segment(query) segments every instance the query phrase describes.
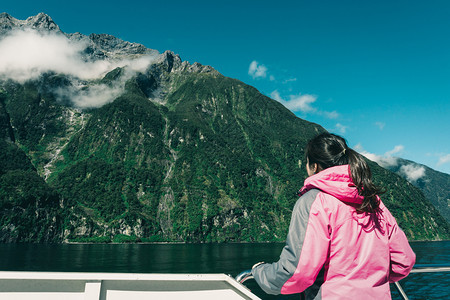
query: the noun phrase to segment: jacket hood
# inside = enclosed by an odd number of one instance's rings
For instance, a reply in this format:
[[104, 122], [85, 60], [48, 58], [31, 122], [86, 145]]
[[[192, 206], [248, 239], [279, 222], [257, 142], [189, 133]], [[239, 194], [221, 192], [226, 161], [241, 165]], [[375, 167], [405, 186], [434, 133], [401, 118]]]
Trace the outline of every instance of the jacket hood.
[[350, 165], [342, 165], [340, 166], [331, 167], [321, 171], [320, 172], [309, 177], [304, 181], [304, 185], [299, 192], [299, 197], [308, 191], [315, 188], [333, 196], [341, 201], [360, 204], [363, 202], [364, 197], [358, 194], [356, 187], [352, 181], [350, 174]]

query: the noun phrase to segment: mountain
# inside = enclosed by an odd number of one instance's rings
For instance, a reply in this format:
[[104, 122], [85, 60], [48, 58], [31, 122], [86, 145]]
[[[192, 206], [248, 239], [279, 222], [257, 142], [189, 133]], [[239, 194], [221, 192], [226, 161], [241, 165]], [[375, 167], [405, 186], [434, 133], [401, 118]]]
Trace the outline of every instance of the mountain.
[[60, 208], [59, 203], [59, 196], [56, 191], [46, 184], [44, 180], [39, 176], [27, 155], [16, 145], [13, 129], [10, 125], [10, 120], [5, 108], [5, 94], [0, 92], [0, 206], [0, 241], [5, 242], [17, 241], [28, 242], [53, 242], [61, 239], [61, 219], [59, 215]]
[[[21, 41], [31, 41], [41, 49], [31, 49], [30, 58], [21, 58], [14, 63], [14, 55], [0, 70], [0, 135], [2, 148], [0, 182], [0, 241], [87, 242], [185, 241], [191, 242], [262, 241], [283, 241], [286, 235], [292, 208], [297, 199], [296, 193], [306, 177], [304, 150], [307, 140], [325, 130], [319, 125], [300, 119], [278, 102], [263, 95], [254, 88], [234, 79], [223, 76], [212, 67], [184, 61], [170, 50], [160, 54], [139, 44], [126, 42], [106, 34], [65, 34], [45, 13], [20, 21], [4, 13], [0, 17], [0, 49], [9, 45], [21, 45]], [[387, 191], [383, 199], [411, 240], [436, 240], [450, 238], [450, 226], [418, 188], [397, 175], [370, 162], [376, 182], [383, 185]]]
[[409, 181], [410, 183], [419, 188], [430, 201], [439, 211], [444, 218], [450, 223], [450, 175], [445, 173], [440, 172], [421, 164], [416, 163], [412, 161], [400, 158], [396, 158], [394, 164], [383, 165], [384, 167]]

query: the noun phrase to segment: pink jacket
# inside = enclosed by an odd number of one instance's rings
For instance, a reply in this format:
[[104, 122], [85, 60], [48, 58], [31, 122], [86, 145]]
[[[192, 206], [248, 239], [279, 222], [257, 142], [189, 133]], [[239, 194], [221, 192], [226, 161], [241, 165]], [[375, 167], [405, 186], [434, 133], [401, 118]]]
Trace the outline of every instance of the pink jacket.
[[307, 299], [391, 299], [389, 283], [397, 281], [407, 276], [415, 263], [415, 255], [410, 246], [404, 233], [398, 226], [395, 219], [380, 200], [381, 212], [377, 222], [372, 214], [359, 213], [355, 210], [362, 202], [363, 198], [358, 193], [350, 178], [348, 164], [326, 169], [306, 179], [300, 197], [293, 210], [288, 236], [279, 261], [272, 264], [262, 264], [252, 270], [255, 279], [264, 291], [271, 294], [288, 294], [304, 292]]

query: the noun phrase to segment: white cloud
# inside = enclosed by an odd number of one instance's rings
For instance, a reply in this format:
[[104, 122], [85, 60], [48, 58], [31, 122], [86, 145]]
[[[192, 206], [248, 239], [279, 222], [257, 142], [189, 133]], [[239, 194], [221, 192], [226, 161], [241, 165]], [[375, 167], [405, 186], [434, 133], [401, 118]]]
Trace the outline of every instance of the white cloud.
[[423, 166], [411, 164], [407, 164], [400, 167], [400, 173], [404, 175], [409, 182], [413, 183], [417, 181], [420, 178], [425, 176], [425, 169]]
[[317, 110], [310, 105], [315, 102], [317, 99], [317, 97], [313, 95], [303, 94], [305, 95], [298, 94], [300, 95], [290, 95], [288, 100], [286, 100], [282, 98], [277, 90], [276, 90], [271, 93], [271, 97], [275, 100], [281, 103], [289, 109], [294, 112], [299, 112], [297, 111], [306, 112], [313, 112]]
[[51, 34], [41, 34], [35, 31], [27, 30], [29, 31], [15, 31], [0, 41], [0, 71], [2, 76], [22, 82], [29, 79], [38, 77], [42, 73], [50, 70], [67, 74], [69, 70], [84, 71], [76, 62], [79, 62], [77, 53], [82, 50], [82, 44], [75, 45], [71, 45], [68, 39], [61, 35]]
[[[398, 158], [391, 155], [399, 153], [404, 150], [404, 146], [400, 145], [395, 146], [394, 149], [387, 152], [383, 155], [378, 155], [364, 151], [363, 147], [359, 144], [355, 146], [355, 150], [357, 151], [369, 159], [376, 162], [381, 166], [385, 168], [394, 167], [398, 165]], [[420, 178], [425, 177], [425, 169], [423, 166], [416, 164], [408, 164], [400, 166], [399, 173], [405, 177], [409, 182], [414, 183]]]
[[[340, 114], [336, 111], [328, 112], [324, 111], [320, 111], [311, 105], [317, 101], [317, 96], [308, 94], [289, 95], [288, 99], [282, 98], [277, 89], [270, 94], [271, 98], [283, 104], [287, 108], [293, 112], [313, 113], [324, 116], [330, 119], [335, 119], [339, 118]], [[337, 126], [340, 132], [344, 134], [348, 127], [338, 124]]]
[[[22, 83], [28, 80], [37, 78], [43, 73], [51, 71], [68, 75], [80, 80], [89, 80], [102, 78], [106, 73], [118, 67], [127, 67], [128, 72], [123, 73], [130, 78], [136, 71], [143, 72], [154, 62], [156, 56], [144, 55], [134, 59], [118, 59], [100, 60], [93, 62], [86, 62], [82, 56], [82, 51], [88, 46], [84, 41], [72, 42], [65, 35], [53, 33], [41, 33], [34, 30], [17, 30], [0, 40], [0, 78], [8, 78]], [[73, 87], [64, 91], [58, 90], [57, 94], [67, 97], [79, 107], [92, 107], [102, 105], [111, 101], [121, 93], [123, 85], [118, 82], [118, 87], [110, 88], [103, 85], [96, 85], [81, 89]]]
[[61, 98], [59, 99], [69, 99], [76, 107], [83, 108], [87, 108], [100, 107], [112, 101], [118, 97], [122, 92], [124, 87], [125, 81], [120, 79], [113, 87], [103, 84], [92, 85], [88, 86], [73, 86], [62, 88], [55, 90], [55, 94]]
[[288, 102], [281, 98], [281, 97], [278, 91], [276, 90], [272, 92], [270, 96], [275, 100], [281, 103], [286, 106], [286, 104], [284, 103]]
[[445, 154], [447, 155], [443, 155], [439, 157], [439, 162], [438, 160], [437, 166], [440, 166], [444, 164], [450, 163], [450, 154]]
[[298, 111], [309, 112], [317, 110], [310, 105], [315, 102], [317, 99], [317, 97], [313, 95], [304, 94], [306, 95], [291, 95], [289, 100], [288, 101], [288, 108], [293, 110], [294, 111]]
[[336, 128], [341, 134], [345, 134], [347, 129], [348, 129], [348, 126], [345, 126], [339, 123], [336, 124]]
[[297, 81], [297, 78], [290, 78], [285, 80], [281, 83], [286, 84], [290, 82], [294, 82]]
[[260, 64], [256, 61], [252, 61], [249, 67], [248, 74], [254, 78], [254, 79], [259, 78], [265, 78], [267, 75], [267, 71], [268, 71], [267, 67], [262, 64]]
[[279, 102], [281, 102], [286, 101], [282, 99], [278, 91], [276, 90], [272, 92], [270, 96], [275, 100]]
[[340, 115], [337, 111], [334, 111], [330, 112], [325, 112], [323, 113], [327, 118], [332, 119], [337, 119]]
[[395, 146], [392, 150], [388, 151], [383, 155], [379, 155], [371, 153], [368, 152], [364, 150], [360, 144], [359, 143], [355, 149], [356, 149], [363, 155], [369, 159], [376, 162], [381, 166], [387, 168], [387, 167], [396, 166], [398, 165], [398, 158], [391, 155], [399, 153], [404, 150], [404, 146], [403, 145], [399, 145]]
[[391, 155], [396, 154], [402, 152], [404, 150], [404, 146], [402, 145], [396, 145], [393, 149], [385, 153], [385, 156], [393, 156]]
[[375, 122], [375, 124], [378, 128], [379, 127], [380, 130], [383, 130], [385, 126], [385, 123], [381, 122]]
[[[293, 112], [314, 113], [319, 115], [324, 116], [329, 119], [335, 119], [339, 118], [340, 114], [336, 111], [326, 112], [328, 111], [320, 111], [311, 105], [317, 101], [317, 96], [308, 94], [292, 94], [283, 99], [277, 89], [270, 94], [273, 99], [283, 104], [287, 108]], [[270, 81], [276, 81], [276, 77], [269, 73], [267, 68], [265, 65], [261, 64], [255, 60], [251, 62], [249, 67], [248, 74], [254, 78], [264, 78], [268, 77]], [[281, 84], [285, 85], [292, 82], [296, 82], [298, 78], [292, 77], [281, 81], [280, 79]], [[340, 131], [344, 133], [346, 128], [340, 127]], [[293, 92], [291, 88], [288, 88], [289, 92]]]
[[362, 143], [359, 143], [353, 147], [354, 150], [358, 152], [362, 153], [364, 150], [361, 144]]

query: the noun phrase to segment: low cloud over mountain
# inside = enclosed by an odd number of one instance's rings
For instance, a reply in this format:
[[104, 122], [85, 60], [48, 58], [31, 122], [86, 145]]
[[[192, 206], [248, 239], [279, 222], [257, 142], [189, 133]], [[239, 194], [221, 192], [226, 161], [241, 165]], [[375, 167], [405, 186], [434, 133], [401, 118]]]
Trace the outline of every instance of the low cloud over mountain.
[[[93, 40], [81, 35], [65, 35], [59, 32], [44, 32], [29, 28], [23, 28], [10, 31], [0, 39], [0, 79], [10, 79], [17, 82], [23, 83], [29, 80], [36, 80], [43, 74], [49, 72], [68, 75], [72, 80], [72, 85], [67, 88], [55, 90], [55, 95], [71, 99], [74, 105], [82, 108], [87, 107], [98, 107], [115, 99], [123, 90], [124, 82], [138, 72], [143, 72], [157, 59], [157, 54], [153, 52], [127, 56], [119, 55], [106, 51], [96, 51], [104, 56], [100, 58], [92, 57]], [[118, 83], [112, 88], [92, 81], [100, 79], [109, 72], [120, 67], [126, 70]]]
[[368, 151], [363, 150], [361, 146], [356, 147], [358, 151], [370, 160], [374, 161], [383, 167], [391, 170], [394, 169], [398, 169], [397, 172], [403, 177], [410, 182], [413, 183], [417, 182], [417, 180], [424, 177], [426, 173], [424, 166], [414, 163], [400, 164], [400, 158], [392, 155], [402, 152], [404, 149], [404, 145], [397, 145], [391, 150], [387, 152], [383, 155], [379, 155], [367, 152]]

